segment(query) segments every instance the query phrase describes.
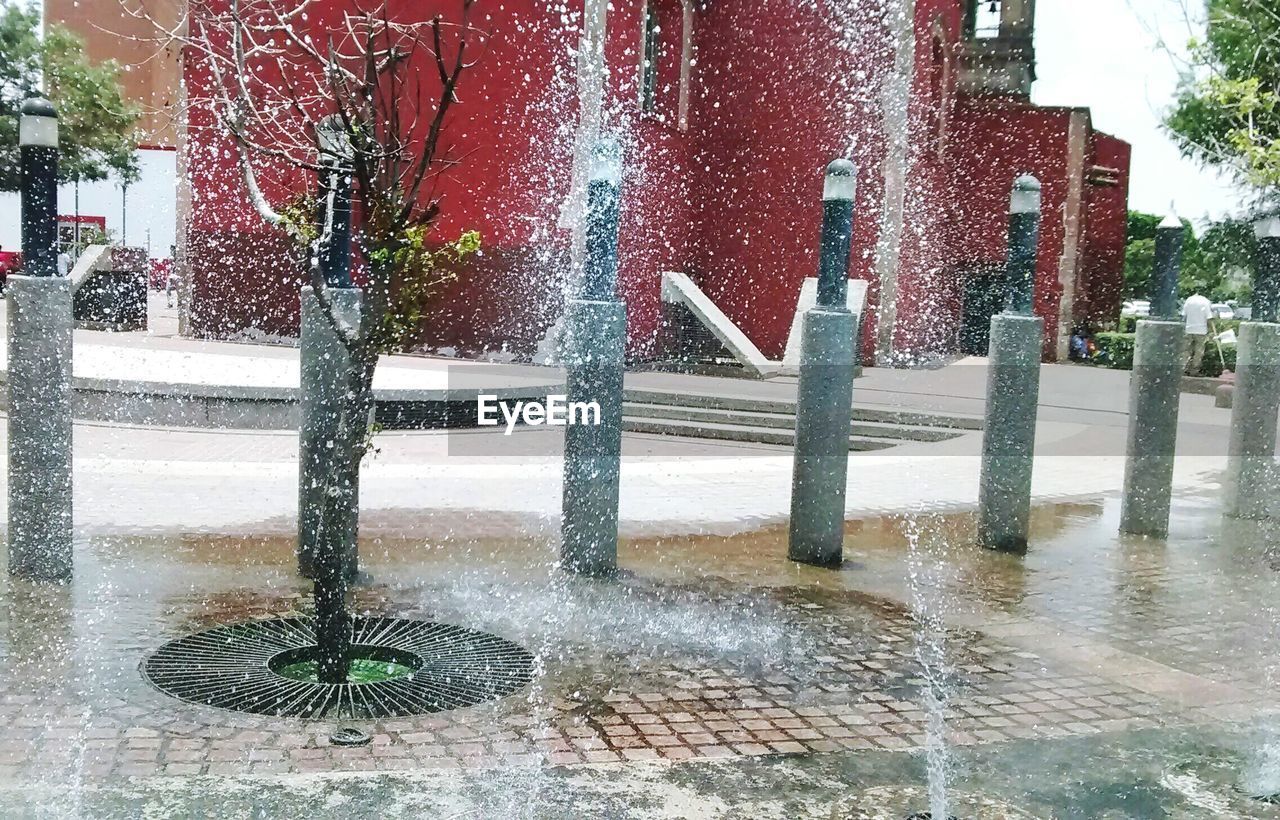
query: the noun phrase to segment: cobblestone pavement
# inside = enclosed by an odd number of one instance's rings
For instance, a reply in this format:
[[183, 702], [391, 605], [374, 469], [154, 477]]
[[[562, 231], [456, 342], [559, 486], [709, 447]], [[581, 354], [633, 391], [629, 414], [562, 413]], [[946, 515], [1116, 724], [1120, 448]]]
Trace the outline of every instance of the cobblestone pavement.
[[[626, 437], [622, 503], [624, 576], [613, 583], [565, 579], [554, 568], [561, 488], [558, 457], [512, 458], [492, 436], [459, 457], [448, 437], [426, 433], [383, 435], [362, 480], [362, 563], [373, 579], [356, 594], [360, 611], [458, 624], [499, 634], [528, 648], [537, 659], [533, 684], [503, 701], [421, 717], [355, 722], [373, 737], [365, 748], [330, 744], [337, 723], [243, 715], [179, 702], [150, 687], [138, 671], [141, 660], [167, 641], [214, 625], [308, 613], [309, 591], [293, 570], [296, 493], [295, 435], [77, 426], [77, 578], [66, 588], [36, 588], [0, 577], [0, 815], [6, 793], [42, 795], [42, 810], [88, 788], [208, 778], [210, 793], [240, 777], [278, 777], [292, 789], [308, 776], [340, 773], [543, 778], [548, 771], [645, 772], [666, 764], [776, 766], [778, 761], [870, 760], [918, 786], [926, 685], [939, 680], [948, 693], [947, 738], [964, 750], [1064, 750], [1058, 776], [1097, 742], [1124, 756], [1159, 733], [1280, 721], [1274, 689], [1280, 539], [1272, 526], [1224, 522], [1218, 512], [1217, 479], [1224, 428], [1202, 397], [1193, 397], [1181, 432], [1197, 454], [1179, 459], [1172, 537], [1167, 543], [1116, 536], [1124, 430], [1119, 413], [1103, 408], [1082, 424], [1074, 406], [1051, 408], [1038, 436], [1035, 528], [1030, 555], [1016, 559], [973, 549], [968, 517], [977, 494], [977, 435], [851, 459], [845, 569], [833, 573], [786, 562], [784, 522], [792, 464], [786, 451]], [[934, 645], [944, 646], [945, 668], [921, 667]]]
[[[1267, 531], [1220, 530], [1208, 494], [1180, 498], [1170, 543], [1116, 538], [1113, 504], [1064, 505], [1039, 511], [1034, 551], [1024, 562], [967, 547], [965, 517], [869, 520], [849, 526], [850, 567], [835, 573], [789, 565], [781, 535], [636, 540], [623, 549], [627, 574], [618, 582], [567, 581], [549, 568], [554, 547], [541, 538], [370, 541], [361, 547], [374, 581], [357, 596], [362, 611], [457, 623], [502, 634], [536, 653], [539, 672], [531, 688], [499, 702], [423, 717], [356, 723], [374, 737], [366, 748], [339, 748], [328, 743], [335, 723], [241, 715], [182, 703], [149, 688], [136, 669], [141, 658], [167, 639], [216, 624], [306, 611], [306, 590], [292, 574], [288, 539], [202, 536], [94, 540], [79, 547], [79, 577], [69, 590], [36, 589], [8, 580], [0, 638], [5, 673], [0, 684], [0, 783], [108, 782], [128, 777], [528, 767], [919, 749], [924, 740], [917, 607], [941, 607], [945, 614], [949, 737], [958, 746], [1069, 738], [1262, 716], [1277, 710], [1269, 680], [1276, 641], [1270, 616], [1276, 592]], [[904, 568], [912, 568], [934, 601], [922, 603]]]

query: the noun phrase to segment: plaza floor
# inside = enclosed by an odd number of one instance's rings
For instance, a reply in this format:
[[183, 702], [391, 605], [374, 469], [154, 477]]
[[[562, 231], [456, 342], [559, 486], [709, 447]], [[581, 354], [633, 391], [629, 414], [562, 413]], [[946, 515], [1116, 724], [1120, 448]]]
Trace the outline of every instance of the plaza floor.
[[[0, 577], [0, 817], [372, 817], [901, 818], [924, 809], [925, 690], [947, 692], [947, 737], [953, 752], [953, 813], [962, 818], [1277, 817], [1280, 809], [1246, 793], [1280, 793], [1280, 703], [1275, 694], [1280, 524], [1230, 521], [1218, 512], [1228, 415], [1203, 396], [1184, 396], [1172, 534], [1167, 542], [1116, 535], [1125, 425], [1123, 374], [1046, 367], [1039, 432], [1032, 547], [1026, 558], [992, 554], [972, 544], [980, 434], [851, 456], [845, 566], [836, 572], [792, 564], [784, 556], [791, 458], [785, 449], [627, 436], [623, 469], [621, 577], [610, 582], [568, 578], [556, 568], [561, 477], [554, 433], [383, 433], [363, 475], [361, 562], [371, 579], [356, 591], [358, 611], [453, 623], [502, 635], [535, 654], [532, 685], [498, 702], [421, 717], [359, 722], [373, 743], [356, 749], [331, 745], [335, 723], [251, 716], [183, 703], [154, 690], [138, 672], [142, 658], [170, 639], [219, 624], [309, 613], [309, 588], [295, 573], [296, 437], [291, 433], [167, 429], [84, 423], [76, 428], [76, 576], [71, 586], [48, 588]], [[981, 365], [959, 365], [932, 373], [870, 373], [857, 389], [884, 405], [955, 412], [981, 409]], [[782, 381], [723, 389], [784, 392]], [[641, 374], [677, 387], [690, 377]]]
[[[1198, 747], [1203, 766], [1264, 755], [1274, 714], [1276, 569], [1271, 527], [1215, 522], [1213, 484], [1178, 501], [1169, 543], [1117, 537], [1114, 502], [1049, 505], [1036, 511], [1035, 550], [1022, 560], [972, 548], [966, 515], [887, 517], [849, 524], [847, 567], [834, 573], [787, 563], [782, 533], [629, 540], [622, 550], [625, 575], [616, 583], [565, 579], [553, 568], [554, 544], [508, 520], [508, 538], [394, 538], [387, 520], [381, 536], [362, 543], [364, 565], [374, 578], [356, 596], [360, 611], [465, 624], [513, 639], [535, 652], [539, 671], [530, 689], [491, 704], [429, 716], [360, 723], [374, 742], [354, 750], [328, 743], [335, 724], [242, 715], [180, 703], [150, 688], [136, 669], [142, 656], [169, 638], [221, 623], [307, 612], [307, 589], [293, 574], [288, 539], [209, 535], [91, 539], [78, 547], [78, 580], [65, 590], [5, 581], [0, 622], [0, 807], [7, 816], [128, 816], [141, 805], [167, 806], [198, 783], [254, 816], [256, 778], [287, 796], [293, 781], [328, 794], [372, 788], [363, 798], [388, 810], [432, 775], [443, 777], [432, 799], [484, 817], [503, 799], [514, 816], [564, 816], [562, 767], [614, 767], [613, 779], [585, 788], [578, 806], [616, 805], [616, 816], [858, 816], [849, 796], [879, 784], [885, 805], [921, 799], [918, 754], [924, 730], [919, 640], [943, 641], [949, 741], [958, 749], [957, 790], [1003, 817], [1093, 816], [1025, 798], [1069, 776], [1057, 766], [994, 785], [976, 762], [1007, 753], [987, 747], [1075, 750], [1081, 783], [1108, 770], [1089, 744], [1110, 745], [1123, 759], [1146, 754], [1161, 778], [1185, 765], [1178, 744]], [[782, 778], [772, 802], [760, 793], [755, 815], [712, 785], [749, 764]], [[1149, 812], [1116, 817], [1222, 816], [1191, 803], [1174, 779], [1146, 796]], [[674, 803], [624, 798], [645, 783], [678, 791]], [[805, 812], [784, 814], [801, 775], [810, 785]], [[947, 628], [931, 636], [919, 612], [940, 613]], [[1210, 794], [1236, 805], [1241, 797], [1229, 782]], [[1249, 803], [1238, 816], [1273, 816], [1268, 805]], [[491, 792], [477, 785], [493, 777], [515, 790]], [[1203, 752], [1212, 741], [1230, 750]]]

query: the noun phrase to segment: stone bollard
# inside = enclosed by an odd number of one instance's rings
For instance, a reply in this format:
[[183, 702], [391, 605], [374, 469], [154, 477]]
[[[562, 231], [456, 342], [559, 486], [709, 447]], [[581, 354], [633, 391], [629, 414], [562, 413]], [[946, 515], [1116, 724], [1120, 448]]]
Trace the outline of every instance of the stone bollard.
[[578, 403], [596, 403], [600, 411], [598, 423], [571, 423], [566, 426], [563, 476], [561, 564], [566, 570], [583, 575], [608, 576], [617, 571], [626, 307], [616, 294], [622, 160], [619, 143], [606, 139], [596, 144], [588, 189], [586, 262], [580, 294], [568, 301], [566, 315], [565, 355], [567, 401], [571, 409]]
[[58, 119], [55, 108], [46, 100], [36, 97], [22, 103], [20, 120], [23, 275], [8, 277], [8, 565], [11, 575], [38, 581], [69, 581], [73, 571], [72, 464], [72, 419], [71, 410], [73, 326], [70, 281], [56, 276], [57, 228]]
[[1015, 180], [1010, 200], [1009, 248], [1006, 276], [1008, 296], [1007, 312], [994, 316], [991, 323], [986, 409], [979, 491], [978, 537], [981, 545], [1001, 551], [1023, 554], [1027, 548], [1043, 331], [1043, 319], [1031, 315], [1038, 248], [1041, 195], [1041, 185], [1033, 176], [1023, 176]]
[[[347, 379], [353, 365], [351, 358], [332, 323], [321, 307], [312, 287], [302, 288], [301, 302], [299, 429], [299, 507], [298, 570], [303, 576], [314, 578], [316, 553], [325, 496], [326, 479], [333, 474], [332, 459]], [[346, 545], [347, 553], [341, 558], [348, 580], [356, 580], [359, 570], [357, 544], [359, 505], [358, 493], [351, 493], [349, 514], [338, 543]], [[337, 319], [353, 327], [359, 327], [363, 294], [358, 288], [330, 288], [327, 292]]]
[[1022, 554], [1027, 548], [1043, 328], [1043, 320], [1038, 317], [1003, 314], [992, 317], [986, 412], [980, 482], [978, 536], [982, 545], [996, 550]]
[[8, 280], [8, 504], [9, 572], [31, 580], [66, 581], [72, 577], [72, 418], [71, 410], [72, 334], [70, 281], [61, 277], [11, 276]]
[[1170, 512], [1182, 375], [1185, 361], [1185, 326], [1181, 320], [1143, 320], [1138, 323], [1133, 371], [1131, 375], [1127, 450], [1120, 527], [1120, 532], [1161, 538], [1167, 537]]
[[1181, 269], [1184, 226], [1177, 216], [1170, 214], [1158, 226], [1154, 267], [1155, 290], [1152, 300], [1153, 319], [1139, 321], [1137, 330], [1133, 371], [1131, 375], [1127, 446], [1120, 528], [1122, 533], [1167, 538], [1171, 498], [1185, 346], [1185, 325], [1178, 317], [1177, 285]]
[[1236, 381], [1232, 405], [1232, 422], [1228, 450], [1228, 468], [1224, 486], [1224, 511], [1227, 515], [1247, 519], [1259, 520], [1273, 516], [1277, 505], [1270, 500], [1278, 486], [1275, 453], [1277, 438], [1277, 406], [1280, 402], [1280, 288], [1280, 215], [1272, 214], [1258, 220], [1254, 225], [1258, 248], [1253, 284], [1254, 298], [1252, 321], [1242, 323], [1239, 329]]
[[855, 336], [859, 318], [847, 308], [848, 273], [856, 186], [856, 167], [843, 158], [828, 165], [824, 186], [824, 206], [817, 305], [803, 316], [800, 372], [797, 394], [793, 476], [788, 551], [790, 560], [821, 566], [837, 567], [842, 564], [853, 384], [856, 370]]
[[567, 399], [570, 407], [579, 402], [596, 402], [600, 408], [599, 424], [569, 424], [565, 432], [564, 479], [562, 502], [562, 565], [571, 571], [586, 575], [606, 576], [617, 570], [624, 355], [627, 313], [623, 303], [571, 300], [566, 318], [567, 380]]
[[1240, 324], [1237, 351], [1237, 378], [1233, 397], [1232, 418], [1228, 449], [1228, 466], [1224, 484], [1224, 511], [1227, 515], [1246, 519], [1259, 520], [1273, 516], [1277, 505], [1270, 500], [1277, 487], [1275, 453], [1277, 438], [1277, 408], [1280, 404], [1280, 324], [1265, 322], [1244, 322]]

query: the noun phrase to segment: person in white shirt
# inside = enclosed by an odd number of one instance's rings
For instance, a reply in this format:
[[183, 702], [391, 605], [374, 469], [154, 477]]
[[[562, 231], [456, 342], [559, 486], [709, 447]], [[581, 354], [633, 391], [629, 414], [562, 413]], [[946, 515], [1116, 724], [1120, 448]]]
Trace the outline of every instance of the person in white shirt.
[[1182, 310], [1188, 347], [1189, 358], [1185, 371], [1187, 375], [1199, 375], [1209, 333], [1209, 322], [1213, 316], [1210, 300], [1196, 292], [1185, 301]]
[[179, 284], [176, 272], [176, 245], [171, 245], [170, 252], [170, 256], [167, 262], [167, 268], [165, 288], [166, 300], [167, 307], [175, 307], [175, 298], [177, 294]]
[[73, 266], [71, 255], [67, 251], [63, 250], [56, 256], [56, 263], [57, 275], [64, 278], [68, 276]]

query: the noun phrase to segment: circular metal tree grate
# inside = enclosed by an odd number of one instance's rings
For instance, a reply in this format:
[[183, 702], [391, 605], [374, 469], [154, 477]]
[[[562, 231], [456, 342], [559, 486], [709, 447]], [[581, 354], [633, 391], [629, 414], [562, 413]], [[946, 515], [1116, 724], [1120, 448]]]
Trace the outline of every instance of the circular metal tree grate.
[[431, 713], [478, 704], [514, 693], [532, 681], [533, 656], [521, 646], [497, 636], [452, 625], [403, 619], [354, 617], [352, 657], [391, 671], [386, 680], [332, 684], [299, 679], [293, 671], [314, 658], [315, 637], [310, 620], [297, 618], [246, 622], [223, 626], [171, 641], [143, 660], [141, 668], [146, 679], [160, 691], [189, 702], [256, 714], [299, 717], [381, 718]]

